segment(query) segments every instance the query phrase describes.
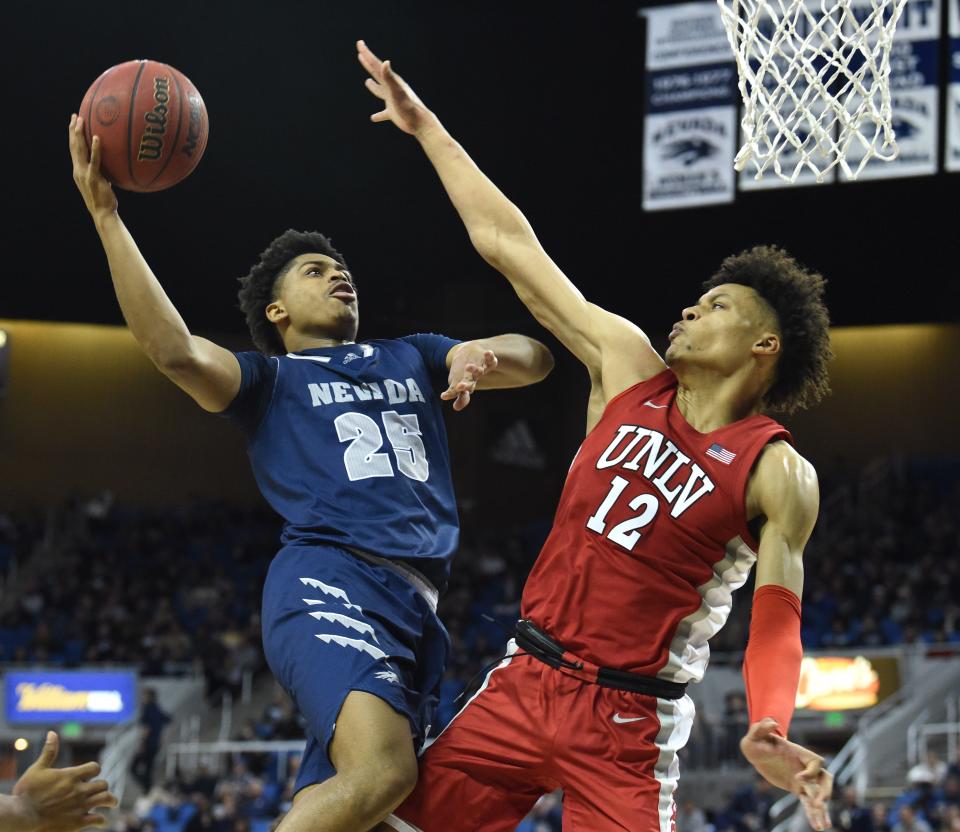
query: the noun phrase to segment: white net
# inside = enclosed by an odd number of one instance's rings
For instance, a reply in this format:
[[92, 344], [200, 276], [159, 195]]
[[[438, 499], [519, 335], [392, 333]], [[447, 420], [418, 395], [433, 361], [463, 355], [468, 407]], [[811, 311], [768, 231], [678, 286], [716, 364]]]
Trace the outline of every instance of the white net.
[[[890, 162], [899, 153], [892, 128], [889, 82], [889, 55], [896, 26], [907, 0], [861, 0], [858, 6], [847, 0], [717, 0], [738, 68], [740, 89], [745, 109], [742, 124], [744, 143], [734, 162], [740, 172], [752, 161], [758, 180], [769, 170], [790, 183], [807, 169], [820, 181], [837, 165], [853, 180], [873, 157]], [[848, 153], [857, 160], [853, 169], [846, 159]]]

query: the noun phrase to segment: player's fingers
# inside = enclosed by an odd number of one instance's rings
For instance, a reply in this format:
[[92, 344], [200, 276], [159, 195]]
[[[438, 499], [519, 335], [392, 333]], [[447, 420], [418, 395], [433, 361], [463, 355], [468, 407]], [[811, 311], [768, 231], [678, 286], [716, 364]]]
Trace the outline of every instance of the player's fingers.
[[94, 135], [92, 139], [92, 143], [90, 155], [90, 169], [98, 174], [100, 169], [101, 145], [99, 135]]
[[380, 80], [382, 72], [382, 62], [367, 46], [363, 40], [357, 41], [358, 58], [366, 70], [375, 78]]
[[400, 76], [393, 71], [390, 60], [385, 60], [382, 65], [382, 82], [396, 92], [404, 92], [404, 83]]
[[95, 761], [92, 761], [81, 765], [60, 770], [66, 775], [73, 777], [74, 779], [87, 780], [100, 774], [101, 769], [99, 763]]
[[470, 392], [466, 391], [460, 393], [454, 403], [453, 408], [456, 411], [461, 411], [469, 405], [470, 401]]
[[90, 827], [105, 828], [107, 825], [107, 820], [105, 816], [95, 813], [87, 813], [81, 820], [81, 824], [82, 828]]
[[488, 371], [496, 368], [498, 364], [498, 360], [495, 354], [492, 350], [486, 350], [484, 353], [484, 362]]
[[802, 797], [800, 801], [811, 827], [818, 832], [827, 828], [827, 821], [825, 812], [823, 808], [815, 805], [808, 799]]
[[46, 736], [45, 743], [38, 758], [33, 764], [33, 766], [45, 768], [52, 767], [57, 757], [59, 750], [59, 739], [57, 734], [53, 731], [49, 731]]
[[767, 717], [751, 725], [746, 736], [747, 740], [761, 741], [769, 737], [780, 726], [774, 719]]
[[73, 113], [68, 130], [68, 143], [72, 159], [75, 167], [79, 166], [85, 161], [81, 155], [81, 149], [82, 135], [79, 135], [76, 128], [78, 117]]
[[388, 110], [385, 109], [377, 113], [373, 114], [370, 118], [372, 122], [382, 122], [390, 120], [390, 116]]
[[82, 792], [89, 796], [109, 791], [109, 784], [103, 780], [95, 780], [84, 783], [82, 787]]
[[795, 775], [798, 780], [815, 787], [818, 792], [818, 786], [822, 769], [823, 759], [817, 756], [814, 756], [808, 760], [803, 770], [799, 772]]
[[382, 86], [372, 78], [367, 78], [365, 81], [365, 85], [368, 90], [377, 97], [382, 100], [386, 99], [386, 94]]
[[117, 798], [106, 789], [104, 789], [93, 794], [84, 801], [84, 809], [88, 811], [99, 808], [112, 808], [118, 805]]
[[454, 386], [450, 386], [444, 391], [439, 395], [442, 400], [448, 400], [456, 397], [458, 394]]
[[378, 65], [382, 63], [378, 56], [372, 51], [363, 39], [357, 41], [357, 47], [359, 52], [378, 64]]
[[818, 797], [825, 802], [829, 800], [832, 795], [833, 787], [833, 774], [828, 771], [822, 771], [821, 774], [818, 793]]

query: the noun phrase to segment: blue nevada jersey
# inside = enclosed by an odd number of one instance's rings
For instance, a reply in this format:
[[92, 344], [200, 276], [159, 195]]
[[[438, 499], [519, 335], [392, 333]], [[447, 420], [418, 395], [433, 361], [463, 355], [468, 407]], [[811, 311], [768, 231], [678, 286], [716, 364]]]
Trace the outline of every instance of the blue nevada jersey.
[[439, 395], [447, 386], [446, 354], [458, 341], [434, 334], [418, 334], [394, 340], [376, 340], [268, 357], [258, 352], [236, 353], [243, 374], [238, 395], [224, 414], [245, 427], [254, 475], [265, 498], [285, 520], [283, 544], [329, 543], [358, 549], [382, 557], [407, 561], [438, 585], [445, 583], [451, 558], [458, 542], [458, 519], [449, 464], [449, 454]]

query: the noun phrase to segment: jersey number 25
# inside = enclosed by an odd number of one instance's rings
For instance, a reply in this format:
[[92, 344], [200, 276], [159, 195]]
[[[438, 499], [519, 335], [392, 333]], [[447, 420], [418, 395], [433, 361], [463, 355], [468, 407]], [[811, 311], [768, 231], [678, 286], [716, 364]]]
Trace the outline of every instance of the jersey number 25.
[[[338, 438], [341, 443], [350, 442], [344, 453], [344, 463], [349, 480], [354, 481], [375, 477], [391, 477], [395, 476], [389, 453], [379, 451], [383, 445], [383, 435], [377, 422], [371, 417], [359, 412], [348, 412], [340, 415], [334, 420]], [[424, 483], [429, 478], [429, 466], [416, 414], [400, 414], [395, 411], [385, 411], [381, 413], [386, 436], [393, 449], [398, 470], [407, 477]]]

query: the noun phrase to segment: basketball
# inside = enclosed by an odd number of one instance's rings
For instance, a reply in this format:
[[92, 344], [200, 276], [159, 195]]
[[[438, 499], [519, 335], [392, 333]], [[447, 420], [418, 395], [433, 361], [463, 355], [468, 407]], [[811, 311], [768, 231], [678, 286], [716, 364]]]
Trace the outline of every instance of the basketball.
[[128, 191], [149, 192], [164, 190], [183, 180], [194, 170], [206, 148], [209, 126], [208, 117], [202, 97], [191, 81], [176, 69], [166, 64], [149, 60], [134, 60], [111, 67], [95, 80], [84, 97], [79, 111], [89, 147], [94, 134], [101, 138], [101, 171], [116, 186]]

